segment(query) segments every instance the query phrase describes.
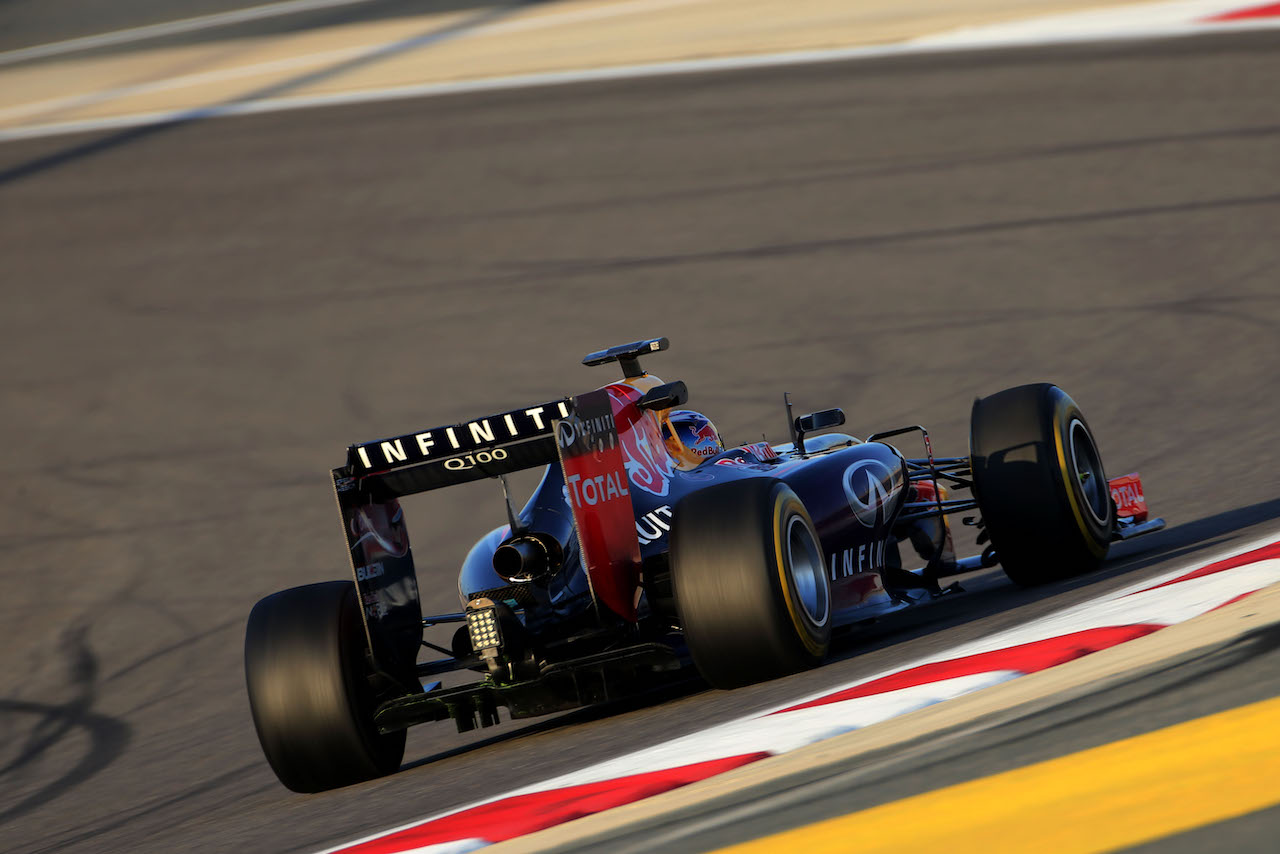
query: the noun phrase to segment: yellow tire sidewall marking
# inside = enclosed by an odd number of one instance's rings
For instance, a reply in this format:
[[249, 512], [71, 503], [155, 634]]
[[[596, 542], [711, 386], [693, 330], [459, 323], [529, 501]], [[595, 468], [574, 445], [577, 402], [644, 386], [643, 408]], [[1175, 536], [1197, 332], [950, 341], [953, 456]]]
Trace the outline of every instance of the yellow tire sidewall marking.
[[1087, 546], [1092, 553], [1100, 557], [1105, 556], [1105, 550], [1096, 543], [1091, 533], [1091, 529], [1085, 522], [1075, 492], [1072, 467], [1068, 466], [1063, 443], [1061, 425], [1062, 406], [1060, 401], [1055, 407], [1054, 420], [1054, 438], [1058, 464], [1063, 477], [1064, 488], [1074, 517], [1076, 521], [1078, 528], [1083, 535]]
[[783, 543], [787, 533], [783, 527], [784, 517], [788, 509], [794, 508], [796, 512], [813, 531], [813, 524], [805, 509], [793, 493], [787, 489], [779, 492], [774, 504], [773, 523], [775, 546], [776, 567], [787, 610], [799, 638], [807, 650], [816, 657], [825, 656], [826, 648], [812, 637], [795, 596], [792, 591], [783, 549]]

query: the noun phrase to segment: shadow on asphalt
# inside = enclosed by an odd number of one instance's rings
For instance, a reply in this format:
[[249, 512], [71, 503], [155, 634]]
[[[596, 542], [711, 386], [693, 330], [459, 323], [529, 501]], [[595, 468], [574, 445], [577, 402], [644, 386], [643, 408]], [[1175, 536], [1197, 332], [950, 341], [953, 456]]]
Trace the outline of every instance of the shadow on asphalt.
[[592, 722], [663, 704], [710, 689], [696, 674], [690, 673], [678, 677], [671, 683], [634, 696], [580, 709], [547, 719], [540, 719], [536, 723], [412, 761], [401, 766], [401, 771], [432, 764], [450, 758], [465, 755], [475, 750], [555, 730], [564, 727]]

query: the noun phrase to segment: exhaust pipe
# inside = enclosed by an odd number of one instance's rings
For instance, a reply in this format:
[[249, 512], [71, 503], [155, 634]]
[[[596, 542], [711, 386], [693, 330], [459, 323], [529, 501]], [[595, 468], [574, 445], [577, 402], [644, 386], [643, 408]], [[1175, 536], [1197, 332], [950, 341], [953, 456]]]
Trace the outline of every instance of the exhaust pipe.
[[492, 562], [495, 572], [509, 582], [516, 583], [533, 581], [545, 577], [558, 569], [561, 561], [561, 550], [558, 542], [549, 536], [538, 534], [526, 534], [509, 539], [498, 546], [494, 553]]

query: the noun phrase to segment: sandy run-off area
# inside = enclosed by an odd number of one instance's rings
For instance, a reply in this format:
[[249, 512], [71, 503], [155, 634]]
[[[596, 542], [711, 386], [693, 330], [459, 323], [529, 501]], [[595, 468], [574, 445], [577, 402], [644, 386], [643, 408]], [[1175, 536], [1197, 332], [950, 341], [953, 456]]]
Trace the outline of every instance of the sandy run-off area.
[[147, 113], [202, 109], [286, 97], [313, 97], [399, 87], [696, 59], [899, 43], [980, 25], [1125, 4], [1095, 0], [917, 0], [913, 2], [812, 0], [778, 3], [771, 0], [568, 0], [554, 3], [496, 5], [393, 18], [360, 17], [347, 23], [257, 35], [207, 22], [180, 38], [155, 39], [144, 32], [122, 35], [109, 50], [56, 50], [55, 55], [24, 62], [21, 56], [0, 54], [0, 133]]

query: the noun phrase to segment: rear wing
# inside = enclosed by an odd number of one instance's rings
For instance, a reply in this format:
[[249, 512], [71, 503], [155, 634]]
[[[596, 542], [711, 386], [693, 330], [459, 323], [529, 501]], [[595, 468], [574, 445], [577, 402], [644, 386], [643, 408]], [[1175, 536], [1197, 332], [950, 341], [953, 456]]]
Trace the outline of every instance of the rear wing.
[[539, 405], [515, 410], [470, 421], [436, 427], [399, 436], [349, 446], [346, 465], [333, 471], [338, 493], [354, 490], [366, 497], [382, 500], [459, 484], [556, 462], [558, 458], [553, 431], [553, 420], [569, 417], [572, 411], [571, 398], [564, 398]]
[[422, 613], [413, 556], [398, 497], [557, 462], [559, 458], [553, 422], [570, 417], [573, 411], [571, 398], [562, 399], [470, 421], [349, 446], [346, 465], [332, 470], [333, 483], [347, 544], [366, 634], [377, 671], [404, 690], [422, 690], [416, 676], [416, 661], [422, 634]]

